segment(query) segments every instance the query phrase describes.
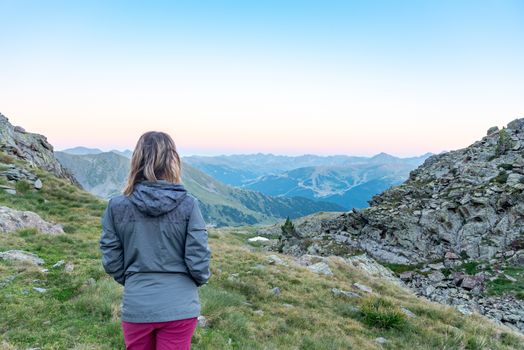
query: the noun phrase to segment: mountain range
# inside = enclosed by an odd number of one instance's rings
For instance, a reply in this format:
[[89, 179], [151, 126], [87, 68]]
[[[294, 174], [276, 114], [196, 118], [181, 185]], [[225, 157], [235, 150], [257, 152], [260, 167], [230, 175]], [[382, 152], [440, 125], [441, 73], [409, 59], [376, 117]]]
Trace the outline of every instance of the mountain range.
[[[183, 162], [182, 180], [185, 187], [200, 200], [203, 214], [208, 224], [218, 226], [230, 226], [273, 222], [279, 218], [288, 217], [294, 218], [320, 211], [343, 211], [344, 209], [336, 204], [297, 197], [278, 197], [268, 196], [252, 190], [240, 189], [224, 184], [216, 180], [188, 164]], [[76, 154], [70, 154], [63, 151], [54, 152], [56, 157], [64, 167], [70, 170], [86, 190], [102, 198], [109, 198], [121, 193], [129, 170], [130, 158], [112, 151], [108, 152], [99, 152], [76, 148]]]
[[358, 157], [341, 155], [337, 156], [320, 156], [314, 155], [294, 156], [278, 156], [270, 154], [237, 155], [219, 156], [196, 156], [184, 157], [185, 161], [204, 172], [225, 183], [242, 188], [255, 190], [268, 195], [283, 197], [291, 197], [296, 196], [335, 203], [347, 210], [354, 208], [363, 208], [368, 206], [367, 202], [372, 196], [401, 183], [408, 178], [409, 172], [424, 162], [431, 154], [408, 158], [398, 158], [385, 153], [381, 153], [373, 157]]

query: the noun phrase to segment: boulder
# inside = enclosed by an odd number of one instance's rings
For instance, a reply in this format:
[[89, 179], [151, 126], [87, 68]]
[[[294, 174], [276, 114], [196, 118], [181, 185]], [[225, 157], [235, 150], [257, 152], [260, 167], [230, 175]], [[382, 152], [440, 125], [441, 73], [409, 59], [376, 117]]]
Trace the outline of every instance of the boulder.
[[20, 211], [6, 207], [0, 205], [0, 233], [11, 233], [21, 229], [34, 228], [40, 232], [46, 234], [60, 234], [64, 233], [62, 224], [55, 224], [45, 221], [36, 213], [29, 211]]
[[403, 281], [410, 281], [412, 280], [414, 276], [414, 272], [412, 271], [408, 271], [400, 274], [399, 278]]
[[366, 293], [372, 293], [372, 288], [368, 286], [358, 283], [354, 283], [353, 286], [355, 288]]
[[438, 282], [439, 282], [445, 279], [445, 275], [441, 272], [439, 271], [435, 271], [428, 276], [430, 281], [435, 283]]
[[308, 269], [313, 272], [319, 274], [330, 276], [334, 274], [332, 272], [328, 265], [324, 262], [319, 262], [312, 265], [307, 266], [307, 270]]
[[28, 252], [20, 250], [8, 250], [10, 251], [0, 252], [0, 259], [6, 260], [9, 261], [17, 261], [28, 262], [35, 265], [42, 265], [45, 263], [44, 260], [39, 257], [35, 254]]
[[336, 288], [332, 288], [331, 290], [334, 296], [337, 297], [344, 297], [352, 299], [356, 298], [360, 298], [360, 295], [356, 293], [350, 291], [346, 291]]
[[463, 288], [467, 290], [472, 290], [476, 287], [482, 285], [483, 279], [481, 276], [473, 276], [465, 275], [460, 285]]
[[493, 134], [498, 132], [499, 130], [498, 126], [492, 126], [494, 127], [489, 128], [487, 132], [488, 137], [489, 136]]
[[287, 265], [287, 263], [282, 259], [276, 255], [270, 255], [266, 257], [266, 259], [269, 264], [276, 265]]

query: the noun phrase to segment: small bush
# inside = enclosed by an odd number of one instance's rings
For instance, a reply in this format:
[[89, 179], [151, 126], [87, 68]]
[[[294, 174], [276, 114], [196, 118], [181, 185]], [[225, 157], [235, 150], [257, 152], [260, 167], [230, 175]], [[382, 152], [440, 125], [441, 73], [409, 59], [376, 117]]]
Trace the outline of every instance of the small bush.
[[379, 297], [371, 297], [363, 301], [361, 311], [364, 323], [370, 326], [385, 329], [400, 329], [404, 327], [406, 323], [406, 316], [398, 306], [387, 300]]
[[19, 193], [25, 194], [26, 193], [31, 189], [31, 184], [28, 182], [24, 180], [21, 180], [16, 182], [15, 187], [16, 191]]
[[478, 272], [477, 269], [477, 268], [479, 264], [478, 262], [472, 261], [473, 262], [468, 262], [463, 264], [462, 267], [467, 274], [473, 275]]
[[495, 177], [494, 181], [501, 184], [505, 184], [507, 181], [509, 176], [507, 172], [505, 170], [501, 170], [503, 171], [500, 171], [499, 175]]
[[508, 170], [508, 171], [513, 169], [513, 165], [512, 164], [504, 163], [505, 164], [501, 164], [500, 163], [499, 168], [505, 169], [503, 170]]
[[13, 158], [10, 156], [2, 152], [1, 154], [0, 152], [0, 162], [3, 163], [8, 164], [12, 164], [13, 162]]
[[64, 224], [66, 225], [63, 225], [63, 229], [65, 233], [73, 233], [77, 232], [77, 227], [73, 225], [68, 224]]
[[294, 225], [288, 216], [285, 222], [281, 227], [282, 234], [285, 236], [294, 236], [296, 235], [296, 231]]
[[499, 133], [499, 137], [495, 151], [495, 156], [498, 157], [504, 154], [513, 147], [513, 144], [506, 130], [502, 129]]
[[28, 228], [19, 230], [18, 231], [19, 236], [25, 238], [36, 235], [38, 234], [38, 230], [34, 228]]

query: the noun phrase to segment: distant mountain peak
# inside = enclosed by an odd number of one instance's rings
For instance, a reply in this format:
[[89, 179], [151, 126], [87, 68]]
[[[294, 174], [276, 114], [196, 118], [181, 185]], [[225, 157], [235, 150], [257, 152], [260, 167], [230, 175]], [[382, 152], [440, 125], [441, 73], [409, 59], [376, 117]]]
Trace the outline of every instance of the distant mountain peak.
[[384, 152], [381, 152], [377, 154], [374, 156], [370, 158], [373, 160], [384, 160], [388, 161], [391, 160], [398, 159], [398, 158], [389, 154]]
[[91, 148], [82, 146], [78, 146], [76, 147], [70, 148], [62, 150], [60, 151], [62, 152], [75, 155], [79, 155], [98, 154], [103, 153], [103, 151], [97, 148]]

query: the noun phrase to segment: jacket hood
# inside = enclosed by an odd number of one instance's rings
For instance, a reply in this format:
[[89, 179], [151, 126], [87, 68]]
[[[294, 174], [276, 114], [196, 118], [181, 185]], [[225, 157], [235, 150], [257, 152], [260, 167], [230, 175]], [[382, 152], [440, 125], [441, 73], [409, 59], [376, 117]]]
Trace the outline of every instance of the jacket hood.
[[159, 180], [155, 182], [151, 181], [142, 181], [135, 184], [133, 193], [129, 197], [132, 203], [142, 212], [149, 216], [159, 216], [171, 211], [177, 207], [187, 195], [187, 192], [183, 185], [169, 182], [165, 180]]

